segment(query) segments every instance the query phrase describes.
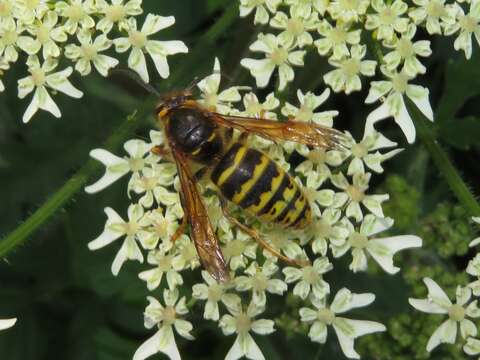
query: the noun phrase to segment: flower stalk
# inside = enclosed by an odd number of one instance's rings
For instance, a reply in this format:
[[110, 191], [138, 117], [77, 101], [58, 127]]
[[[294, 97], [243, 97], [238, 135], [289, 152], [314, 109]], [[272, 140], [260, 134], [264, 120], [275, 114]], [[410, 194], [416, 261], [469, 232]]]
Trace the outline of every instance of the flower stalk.
[[407, 106], [408, 110], [411, 115], [418, 132], [419, 137], [433, 160], [435, 165], [444, 177], [450, 188], [458, 200], [472, 216], [480, 216], [480, 205], [455, 167], [450, 160], [448, 155], [442, 148], [436, 139], [432, 125], [409, 99], [407, 99]]
[[[31, 234], [52, 217], [55, 213], [69, 202], [77, 192], [81, 190], [85, 185], [90, 177], [96, 173], [102, 167], [95, 159], [91, 159], [82, 167], [58, 190], [39, 208], [24, 222], [0, 241], [0, 258], [3, 258], [17, 247], [25, 242]], [[117, 149], [147, 117], [152, 108], [151, 101], [146, 101], [139, 111], [134, 112], [126, 118], [123, 122], [104, 143], [104, 147], [110, 149]]]

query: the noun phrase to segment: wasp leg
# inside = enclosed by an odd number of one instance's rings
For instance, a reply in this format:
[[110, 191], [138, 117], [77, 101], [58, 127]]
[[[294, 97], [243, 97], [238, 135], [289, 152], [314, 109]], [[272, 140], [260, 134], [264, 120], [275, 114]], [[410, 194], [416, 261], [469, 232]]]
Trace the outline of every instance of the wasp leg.
[[173, 162], [174, 160], [172, 156], [171, 150], [162, 145], [159, 145], [152, 147], [150, 150], [151, 153], [156, 155], [167, 159], [168, 161]]
[[268, 251], [273, 255], [287, 263], [291, 265], [300, 267], [310, 265], [310, 263], [306, 260], [300, 260], [292, 259], [282, 254], [276, 249], [272, 247], [269, 243], [262, 239], [258, 233], [253, 229], [248, 227], [244, 224], [241, 223], [228, 212], [226, 200], [220, 196], [220, 201], [223, 213], [226, 219], [236, 226], [245, 233], [251, 236], [261, 246]]
[[208, 171], [208, 167], [206, 166], [203, 167], [197, 170], [193, 176], [196, 181], [200, 181], [205, 175]]
[[180, 225], [177, 229], [175, 233], [172, 235], [170, 239], [172, 243], [175, 243], [176, 240], [185, 233], [186, 225], [187, 227], [188, 221], [187, 216], [184, 215], [182, 219], [182, 221]]
[[248, 132], [242, 132], [239, 137], [238, 140], [238, 142], [242, 144], [246, 144], [247, 140], [248, 140], [249, 134]]

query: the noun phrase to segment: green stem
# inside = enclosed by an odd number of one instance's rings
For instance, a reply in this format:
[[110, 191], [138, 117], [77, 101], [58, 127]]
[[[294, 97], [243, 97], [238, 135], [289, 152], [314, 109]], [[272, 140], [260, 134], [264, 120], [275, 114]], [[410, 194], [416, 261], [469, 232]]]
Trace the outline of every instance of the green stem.
[[[74, 195], [84, 187], [90, 176], [101, 169], [102, 165], [96, 160], [91, 159], [81, 168], [58, 190], [39, 208], [24, 222], [0, 241], [0, 258], [5, 256], [18, 246], [24, 243], [28, 237], [60, 209], [65, 206]], [[138, 127], [151, 111], [152, 106], [151, 101], [147, 101], [138, 113], [136, 112], [128, 116], [121, 126], [106, 140], [102, 147], [108, 150], [113, 151], [118, 148], [133, 131]]]
[[455, 167], [450, 160], [446, 152], [441, 147], [436, 139], [433, 126], [429, 121], [419, 110], [411, 100], [407, 98], [407, 106], [409, 114], [411, 115], [417, 129], [419, 137], [432, 158], [436, 166], [444, 177], [450, 188], [459, 201], [472, 216], [480, 216], [480, 205], [468, 187]]
[[[67, 204], [70, 199], [79, 191], [84, 187], [90, 176], [101, 169], [102, 165], [95, 160], [91, 159], [75, 174], [23, 223], [0, 241], [0, 259], [5, 256], [18, 246], [24, 243], [29, 236], [54, 215], [60, 209]], [[205, 46], [214, 45], [216, 41], [234, 21], [237, 17], [238, 10], [237, 5], [233, 3], [227, 7], [223, 14], [218, 20], [199, 40], [192, 52], [180, 66], [178, 70], [173, 74], [171, 78], [177, 79], [191, 70], [205, 52]], [[152, 101], [147, 100], [142, 106], [138, 113], [134, 113], [126, 119], [124, 123], [106, 140], [102, 147], [113, 152], [129, 136], [134, 132], [134, 131], [154, 108]]]

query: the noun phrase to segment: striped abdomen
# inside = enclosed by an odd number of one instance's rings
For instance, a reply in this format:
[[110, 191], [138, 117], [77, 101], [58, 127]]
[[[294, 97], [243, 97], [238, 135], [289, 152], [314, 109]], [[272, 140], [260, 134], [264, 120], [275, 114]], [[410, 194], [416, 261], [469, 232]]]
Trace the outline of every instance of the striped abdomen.
[[285, 171], [267, 156], [260, 152], [237, 143], [235, 143], [225, 154], [213, 170], [211, 174], [211, 180], [220, 190], [223, 196], [264, 221], [274, 222], [287, 227], [302, 228], [311, 221], [311, 209], [302, 190]]

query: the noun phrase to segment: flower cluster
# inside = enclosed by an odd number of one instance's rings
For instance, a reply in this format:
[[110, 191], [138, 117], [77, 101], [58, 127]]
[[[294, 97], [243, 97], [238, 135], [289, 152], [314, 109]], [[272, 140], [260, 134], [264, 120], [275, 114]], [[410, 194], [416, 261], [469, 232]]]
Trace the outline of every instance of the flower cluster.
[[[472, 295], [478, 298], [480, 295], [480, 254], [477, 254], [474, 258], [470, 260], [466, 269], [466, 273], [477, 278], [466, 286], [458, 285], [456, 289], [456, 300], [454, 304], [442, 289], [435, 281], [430, 278], [424, 278], [424, 282], [428, 290], [428, 295], [426, 299], [418, 299], [410, 298], [409, 302], [416, 309], [426, 313], [447, 315], [448, 317], [433, 333], [429, 339], [426, 348], [429, 352], [442, 343], [448, 343], [453, 344], [458, 342], [463, 344], [463, 349], [466, 354], [479, 356], [480, 352], [480, 341], [477, 337], [478, 334], [477, 327], [472, 320], [480, 317], [480, 309], [477, 305], [478, 299], [472, 299]], [[473, 247], [480, 243], [480, 238], [475, 238], [469, 245]], [[475, 223], [480, 224], [480, 218], [472, 217]], [[460, 329], [460, 336], [456, 335]]]
[[[110, 70], [119, 64], [119, 60], [112, 55], [130, 51], [128, 58], [128, 66], [135, 71], [147, 82], [149, 78], [145, 54], [150, 55], [160, 76], [166, 78], [169, 74], [167, 56], [179, 53], [185, 53], [189, 51], [182, 41], [162, 41], [154, 40], [154, 34], [174, 24], [175, 20], [173, 16], [163, 17], [149, 13], [140, 28], [137, 24], [137, 17], [143, 13], [141, 0], [76, 0], [64, 1], [42, 0], [31, 1], [15, 0], [2, 0], [0, 5], [0, 92], [5, 89], [1, 77], [13, 63], [20, 62], [27, 63], [29, 75], [18, 80], [18, 96], [22, 99], [33, 92], [33, 97], [23, 116], [23, 121], [28, 122], [39, 109], [47, 111], [56, 117], [62, 116], [60, 110], [51, 97], [51, 93], [59, 92], [75, 98], [81, 98], [83, 93], [72, 84], [69, 79], [75, 70], [82, 76], [88, 76], [92, 71], [92, 67], [103, 76], [107, 76]], [[63, 66], [59, 71], [58, 67], [68, 61], [72, 66]]]
[[[353, 320], [340, 315], [352, 309], [369, 305], [375, 300], [374, 293], [356, 294], [345, 288], [339, 290], [328, 305], [331, 290], [328, 277], [333, 268], [332, 259], [346, 256], [351, 260], [349, 268], [353, 272], [366, 271], [369, 263], [375, 262], [389, 275], [401, 270], [392, 261], [397, 251], [422, 246], [422, 240], [414, 235], [379, 236], [393, 225], [393, 220], [384, 216], [381, 204], [389, 198], [388, 194], [369, 194], [371, 174], [383, 172], [382, 163], [400, 151], [395, 144], [371, 127], [367, 127], [361, 140], [356, 140], [349, 133], [345, 133], [344, 146], [334, 149], [310, 149], [306, 146], [291, 142], [277, 143], [252, 135], [247, 140], [250, 147], [261, 150], [292, 176], [302, 187], [313, 213], [313, 220], [303, 230], [288, 230], [273, 224], [261, 223], [241, 209], [229, 203], [228, 212], [242, 223], [255, 229], [270, 247], [282, 255], [303, 264], [299, 267], [286, 265], [263, 246], [224, 217], [217, 193], [208, 179], [203, 179], [197, 184], [230, 271], [230, 281], [219, 283], [206, 271], [201, 268], [195, 245], [187, 233], [178, 236], [184, 214], [179, 194], [180, 186], [176, 167], [171, 161], [164, 132], [151, 130], [149, 140], [128, 140], [124, 146], [126, 156], [120, 157], [101, 149], [92, 150], [90, 155], [105, 165], [105, 173], [98, 181], [86, 188], [90, 194], [100, 191], [127, 174], [130, 178], [127, 191], [132, 201], [126, 219], [110, 208], [105, 209], [107, 219], [103, 233], [88, 245], [91, 250], [96, 250], [117, 241], [119, 249], [112, 263], [112, 274], [117, 275], [128, 259], [148, 264], [139, 276], [149, 290], [164, 289], [163, 301], [150, 297], [145, 314], [145, 327], [158, 329], [137, 351], [134, 358], [139, 360], [161, 351], [173, 359], [180, 358], [174, 333], [191, 341], [193, 325], [185, 319], [192, 307], [202, 305], [203, 318], [217, 323], [224, 335], [237, 335], [225, 359], [238, 359], [245, 356], [251, 359], [265, 359], [254, 339], [256, 335], [268, 335], [276, 330], [272, 319], [263, 318], [269, 299], [291, 293], [304, 305], [298, 311], [297, 319], [309, 327], [309, 336], [312, 341], [324, 343], [327, 337], [327, 329], [330, 325], [336, 333], [343, 353], [350, 358], [360, 358], [353, 346], [358, 336], [386, 330], [382, 324], [365, 320]], [[298, 90], [298, 103], [283, 103], [272, 93], [261, 99], [244, 87], [235, 86], [221, 91], [220, 64], [216, 59], [213, 74], [198, 82], [199, 102], [207, 108], [229, 114], [276, 119], [293, 117], [297, 120], [331, 126], [338, 111], [319, 109], [329, 96], [329, 89], [319, 95]], [[189, 293], [184, 274], [193, 270], [198, 279]], [[288, 160], [293, 151], [302, 156], [303, 160], [294, 167]], [[152, 147], [161, 147], [164, 151], [151, 152]], [[186, 297], [179, 297], [179, 288]]]
[[429, 89], [411, 82], [419, 75], [425, 74], [427, 68], [421, 63], [432, 54], [429, 40], [418, 40], [419, 28], [425, 28], [428, 35], [455, 36], [454, 49], [464, 51], [467, 60], [472, 56], [472, 36], [480, 43], [480, 2], [476, 0], [469, 1], [421, 0], [406, 1], [362, 0], [349, 1], [339, 0], [326, 1], [262, 0], [240, 0], [240, 17], [254, 13], [254, 24], [269, 24], [268, 32], [260, 33], [250, 47], [251, 52], [260, 53], [259, 57], [242, 59], [241, 63], [254, 76], [258, 87], [267, 87], [274, 72], [279, 71], [275, 86], [282, 91], [294, 78], [294, 68], [310, 65], [303, 62], [307, 51], [318, 52], [319, 56], [326, 58], [332, 69], [319, 74], [318, 62], [310, 70], [335, 92], [350, 94], [362, 88], [362, 81], [369, 81], [369, 93], [364, 103], [370, 104], [380, 102], [380, 106], [371, 112], [366, 121], [370, 126], [383, 119], [393, 117], [410, 143], [415, 141], [415, 128], [405, 105], [407, 96], [429, 120], [433, 121], [433, 112], [429, 102]]

